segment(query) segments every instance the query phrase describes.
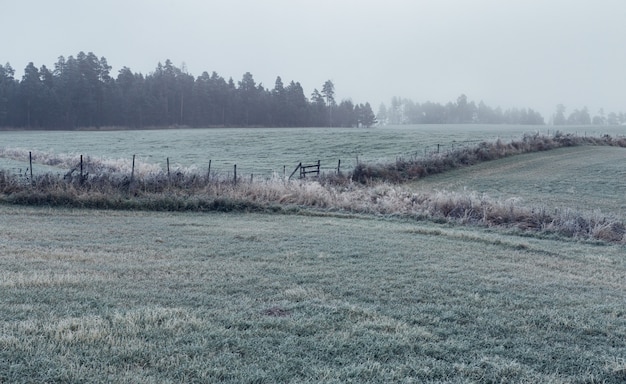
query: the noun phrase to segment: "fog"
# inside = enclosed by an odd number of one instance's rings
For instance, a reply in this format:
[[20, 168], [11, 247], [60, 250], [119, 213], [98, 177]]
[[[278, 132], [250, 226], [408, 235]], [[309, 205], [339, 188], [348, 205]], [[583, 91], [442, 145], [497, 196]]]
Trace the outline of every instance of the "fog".
[[587, 106], [592, 115], [602, 108], [607, 112], [626, 111], [623, 93], [626, 88], [626, 51], [624, 47], [626, 4], [623, 0], [567, 1], [513, 0], [509, 1], [483, 0], [389, 0], [385, 1], [349, 0], [209, 0], [111, 0], [104, 2], [77, 0], [36, 1], [24, 2], [2, 0], [3, 21], [0, 28], [3, 38], [0, 62], [12, 64], [19, 79], [29, 61], [52, 68], [60, 54], [66, 57], [83, 51], [106, 57], [114, 77], [123, 65], [146, 75], [167, 59], [196, 76], [207, 70], [239, 81], [244, 72], [251, 72], [256, 82], [272, 89], [276, 76], [301, 82], [307, 96], [329, 79], [335, 83], [337, 101], [347, 97], [356, 102], [370, 101], [375, 110], [382, 101], [388, 105], [392, 96], [443, 103], [454, 101], [462, 93], [475, 102], [482, 100], [490, 106], [532, 108], [541, 112], [548, 121], [557, 104], [564, 104], [568, 111]]

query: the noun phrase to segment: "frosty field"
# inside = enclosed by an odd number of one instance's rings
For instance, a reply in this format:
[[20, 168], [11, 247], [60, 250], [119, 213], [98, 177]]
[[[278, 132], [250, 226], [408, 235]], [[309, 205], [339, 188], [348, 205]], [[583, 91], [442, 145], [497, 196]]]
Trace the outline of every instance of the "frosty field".
[[331, 215], [211, 214], [92, 211], [1, 206], [0, 246], [0, 382], [124, 382], [128, 383], [179, 382], [584, 382], [622, 383], [626, 378], [626, 263], [623, 246], [521, 237], [483, 230], [408, 221]]
[[[309, 163], [321, 160], [323, 171], [334, 172], [340, 159], [343, 171], [352, 169], [358, 160], [367, 162], [392, 161], [399, 157], [408, 158], [439, 150], [444, 151], [461, 145], [473, 145], [481, 141], [492, 141], [500, 138], [506, 142], [530, 132], [554, 133], [554, 127], [504, 126], [493, 125], [429, 125], [423, 126], [394, 126], [365, 129], [339, 128], [262, 128], [236, 129], [188, 129], [121, 131], [18, 131], [0, 131], [0, 168], [9, 168], [16, 172], [28, 169], [28, 152], [33, 152], [34, 172], [65, 172], [78, 164], [80, 155], [97, 162], [104, 162], [121, 172], [130, 173], [133, 154], [137, 157], [136, 171], [148, 173], [166, 169], [166, 158], [170, 159], [170, 169], [203, 173], [208, 170], [210, 159], [212, 171], [226, 175], [237, 164], [239, 174], [270, 176], [275, 172], [282, 175], [283, 171], [290, 173], [299, 162]], [[624, 127], [561, 127], [562, 131], [581, 135], [626, 134]]]
[[473, 191], [486, 194], [494, 198], [503, 200], [512, 199], [523, 205], [547, 207], [553, 209], [567, 209], [583, 211], [592, 211], [597, 210], [626, 219], [626, 148], [591, 146], [562, 148], [542, 153], [525, 154], [483, 163], [464, 169], [460, 169], [428, 177], [411, 184], [414, 189], [422, 190]]
[[[281, 204], [295, 208], [258, 213], [172, 212], [56, 208], [0, 204], [0, 383], [59, 382], [179, 383], [367, 382], [622, 383], [626, 381], [626, 255], [625, 240], [560, 236], [558, 231], [536, 232], [514, 228], [461, 225], [463, 217], [448, 222], [423, 213], [448, 204], [471, 205], [504, 216], [526, 210], [555, 212], [576, 222], [613, 215], [612, 222], [595, 222], [594, 231], [625, 220], [624, 162], [626, 149], [606, 146], [580, 146], [508, 157], [398, 185], [327, 185], [276, 180], [232, 185], [215, 183], [210, 187], [257, 204]], [[129, 172], [126, 152], [138, 154], [144, 173], [162, 169], [161, 157], [181, 158], [181, 170], [200, 170], [206, 154], [221, 173], [230, 171], [229, 159], [257, 158], [237, 167], [272, 172], [275, 162], [299, 162], [303, 152], [334, 158], [347, 154], [368, 161], [386, 160], [469, 143], [524, 134], [523, 127], [465, 127], [430, 127], [363, 130], [190, 130], [111, 132], [0, 132], [0, 162], [23, 168], [27, 146], [50, 165], [33, 167], [60, 172], [74, 165], [81, 153], [118, 166], [118, 172]], [[112, 200], [133, 200], [132, 195], [121, 194]], [[179, 191], [181, 201], [195, 201]], [[589, 214], [567, 214], [580, 209]]]

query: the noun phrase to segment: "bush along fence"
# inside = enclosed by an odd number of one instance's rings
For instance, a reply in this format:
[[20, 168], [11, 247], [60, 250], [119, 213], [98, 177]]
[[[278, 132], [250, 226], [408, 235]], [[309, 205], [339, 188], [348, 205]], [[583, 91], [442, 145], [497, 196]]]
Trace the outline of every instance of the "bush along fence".
[[[28, 159], [29, 165], [25, 172], [21, 169], [15, 168], [13, 173], [10, 169], [0, 170], [1, 175], [0, 186], [8, 184], [40, 186], [54, 182], [62, 183], [89, 190], [131, 190], [141, 189], [147, 192], [156, 193], [175, 188], [182, 189], [197, 188], [211, 183], [218, 184], [229, 184], [236, 186], [243, 183], [267, 180], [279, 180], [288, 181], [292, 179], [295, 173], [299, 171], [299, 179], [317, 179], [330, 175], [341, 175], [341, 160], [337, 162], [337, 167], [326, 168], [327, 173], [322, 171], [321, 160], [308, 164], [299, 163], [291, 174], [287, 178], [287, 166], [283, 166], [282, 175], [275, 173], [271, 176], [265, 174], [257, 175], [255, 180], [255, 173], [243, 174], [236, 164], [232, 164], [232, 171], [217, 171], [212, 168], [212, 160], [208, 160], [207, 173], [182, 171], [177, 168], [172, 169], [170, 158], [166, 158], [165, 169], [160, 169], [141, 170], [136, 155], [132, 155], [132, 160], [125, 172], [118, 167], [105, 166], [99, 161], [92, 162], [89, 157], [80, 156], [76, 164], [71, 166], [68, 172], [49, 172], [33, 173], [33, 153], [29, 152]], [[8, 181], [13, 177], [14, 181]]]
[[[472, 146], [444, 146], [439, 144], [430, 152], [421, 157], [416, 155], [408, 159], [398, 157], [395, 162], [376, 164], [361, 162], [357, 157], [354, 169], [344, 174], [341, 169], [341, 159], [337, 163], [337, 167], [326, 168], [326, 172], [322, 172], [321, 161], [306, 163], [300, 162], [287, 178], [287, 166], [283, 166], [282, 176], [275, 173], [270, 179], [292, 180], [299, 171], [299, 179], [313, 178], [317, 179], [324, 178], [343, 183], [353, 181], [362, 183], [379, 182], [404, 182], [487, 161], [519, 154], [580, 145], [604, 145], [626, 147], [626, 138], [622, 137], [614, 138], [608, 135], [600, 137], [582, 137], [572, 134], [562, 134], [557, 131], [554, 135], [527, 134], [520, 139], [505, 143], [500, 140], [492, 142], [480, 142]], [[183, 190], [202, 187], [211, 183], [236, 185], [255, 181], [254, 173], [246, 174], [234, 164], [231, 172], [218, 172], [212, 168], [212, 160], [208, 161], [207, 172], [187, 172], [170, 169], [170, 157], [166, 159], [166, 171], [158, 167], [138, 172], [136, 165], [136, 155], [132, 156], [130, 168], [113, 167], [80, 155], [80, 159], [57, 181], [87, 189], [108, 190], [119, 189], [129, 191], [141, 189], [147, 192], [156, 193], [175, 188]], [[39, 183], [50, 183], [60, 176], [50, 172], [34, 177], [33, 167], [34, 155], [29, 151], [28, 156], [29, 167], [25, 172], [19, 171], [18, 177], [10, 183], [36, 186]], [[13, 173], [3, 170], [1, 182], [8, 183]], [[256, 181], [269, 180], [266, 175], [257, 175]]]
[[494, 142], [481, 142], [474, 146], [468, 147], [453, 147], [446, 151], [441, 151], [441, 146], [437, 144], [437, 150], [422, 157], [413, 157], [409, 159], [397, 158], [394, 163], [374, 164], [357, 163], [352, 175], [352, 180], [364, 183], [385, 181], [397, 183], [409, 181], [455, 169], [519, 154], [542, 151], [564, 147], [587, 145], [611, 146], [626, 147], [626, 137], [614, 138], [608, 135], [600, 137], [583, 137], [572, 134], [563, 134], [557, 131], [553, 136], [549, 136], [537, 134], [526, 134], [521, 139], [505, 143], [498, 139]]

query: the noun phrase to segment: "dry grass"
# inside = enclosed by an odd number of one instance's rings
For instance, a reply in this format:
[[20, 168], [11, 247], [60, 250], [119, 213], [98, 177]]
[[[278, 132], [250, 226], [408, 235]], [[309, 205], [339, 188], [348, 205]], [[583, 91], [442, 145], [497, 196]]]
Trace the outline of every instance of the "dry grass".
[[82, 208], [127, 209], [173, 211], [256, 211], [287, 212], [310, 208], [331, 211], [437, 220], [490, 227], [511, 228], [538, 233], [552, 233], [569, 237], [617, 242], [625, 242], [625, 227], [621, 218], [594, 212], [581, 212], [568, 209], [549, 209], [545, 207], [530, 207], [517, 199], [497, 200], [486, 195], [473, 192], [454, 192], [444, 191], [416, 193], [413, 189], [385, 183], [373, 184], [365, 187], [355, 183], [340, 185], [315, 181], [301, 181], [289, 182], [274, 180], [237, 184], [221, 182], [183, 189], [178, 188], [152, 192], [146, 189], [135, 188], [134, 194], [112, 190], [108, 192], [79, 188], [72, 184], [59, 183], [62, 188], [49, 190], [39, 187], [18, 189], [14, 192], [5, 192], [4, 201], [19, 204], [78, 207]]
[[[369, 177], [366, 185], [354, 181], [348, 176], [330, 176], [311, 181], [288, 181], [276, 175], [273, 179], [252, 181], [240, 179], [236, 182], [192, 173], [171, 175], [158, 173], [143, 177], [115, 176], [104, 172], [83, 177], [70, 174], [63, 178], [48, 174], [29, 180], [0, 171], [0, 199], [5, 202], [17, 204], [59, 206], [86, 208], [178, 211], [274, 211], [288, 212], [306, 209], [405, 217], [502, 228], [512, 228], [526, 232], [555, 234], [582, 239], [592, 239], [614, 242], [624, 242], [626, 230], [623, 219], [596, 211], [584, 212], [575, 210], [526, 204], [518, 199], [497, 200], [476, 192], [420, 191], [413, 187], [374, 181]], [[526, 136], [521, 142], [482, 144], [478, 147], [431, 158], [439, 171], [461, 164], [469, 165], [475, 162], [509, 156], [513, 154], [569, 146], [588, 144], [625, 146], [626, 139], [615, 140], [608, 136], [600, 138], [581, 138], [571, 135], [557, 135], [553, 137], [539, 136]], [[362, 166], [351, 177], [363, 177]], [[469, 161], [465, 156], [472, 156]]]

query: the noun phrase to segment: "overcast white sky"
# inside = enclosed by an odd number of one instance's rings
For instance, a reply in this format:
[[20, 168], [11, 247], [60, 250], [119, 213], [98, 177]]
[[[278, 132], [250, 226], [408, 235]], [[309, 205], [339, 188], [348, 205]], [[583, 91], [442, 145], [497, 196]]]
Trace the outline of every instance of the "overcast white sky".
[[376, 112], [381, 101], [388, 105], [392, 96], [409, 98], [419, 102], [431, 101], [443, 103], [454, 100], [463, 93], [476, 102], [482, 100], [490, 106], [532, 108], [541, 112], [547, 121], [559, 102], [567, 106], [567, 112], [587, 106], [593, 115], [602, 107], [606, 112], [626, 110], [626, 0], [254, 0], [34, 0], [28, 1], [0, 0], [2, 45], [0, 63], [10, 62], [20, 79], [28, 62], [52, 67], [59, 56], [76, 56], [81, 50], [105, 57], [113, 68], [113, 77], [124, 66], [145, 74], [154, 70], [158, 63], [169, 59], [180, 68], [184, 62], [189, 72], [197, 77], [205, 70], [237, 81], [248, 71], [267, 88], [273, 88], [276, 77], [281, 75], [283, 82], [300, 81], [307, 96], [329, 78], [335, 83], [337, 99], [350, 98], [357, 103], [369, 101]]

